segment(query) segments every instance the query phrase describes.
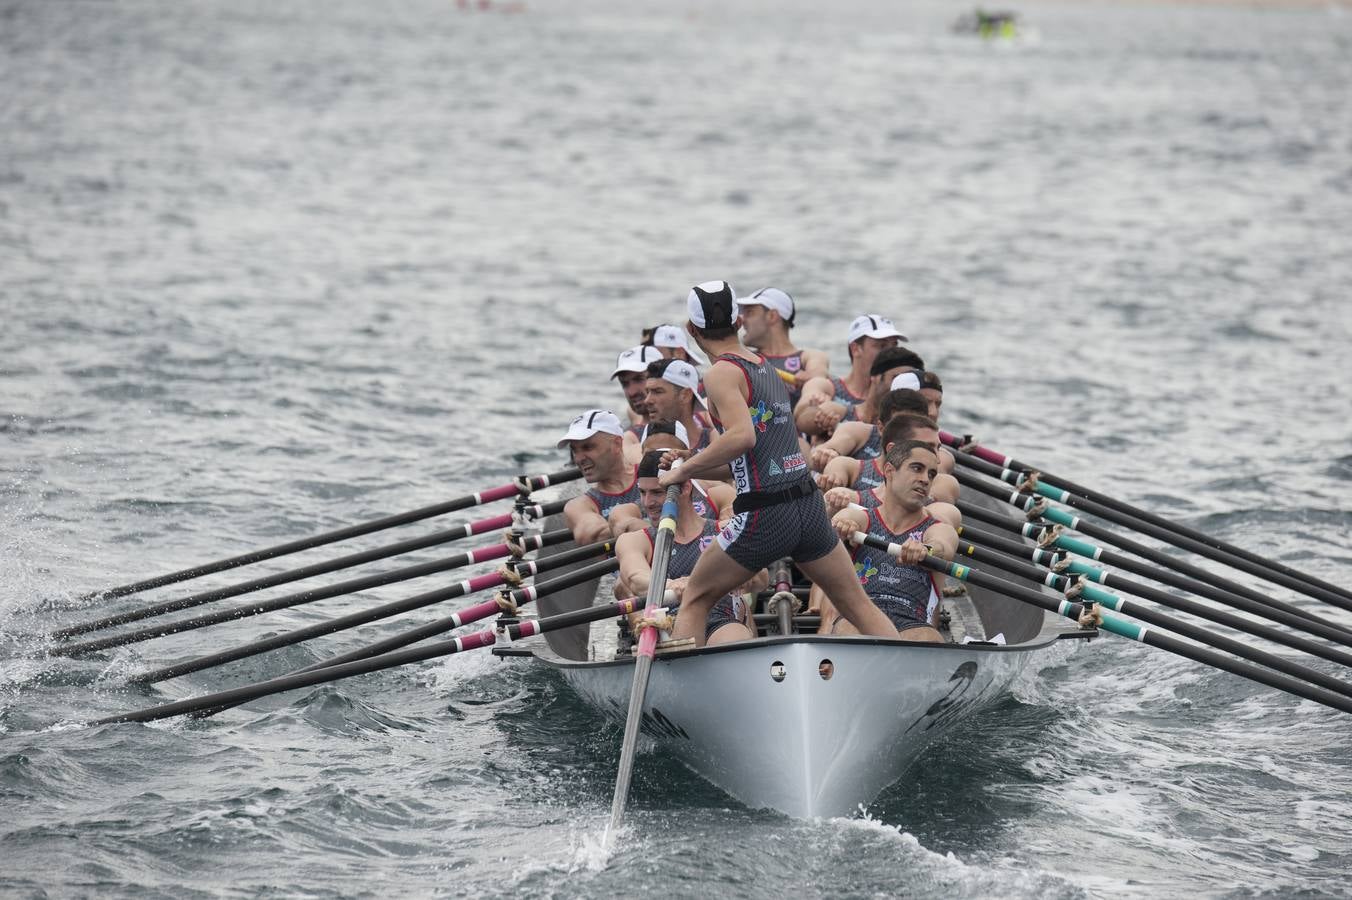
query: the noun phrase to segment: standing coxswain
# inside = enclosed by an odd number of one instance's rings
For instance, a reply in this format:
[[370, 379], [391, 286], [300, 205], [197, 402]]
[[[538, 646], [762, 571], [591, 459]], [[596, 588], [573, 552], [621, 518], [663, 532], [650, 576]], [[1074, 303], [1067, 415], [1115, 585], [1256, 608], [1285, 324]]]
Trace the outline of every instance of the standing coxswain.
[[867, 597], [854, 574], [848, 552], [836, 536], [797, 440], [787, 389], [766, 358], [745, 349], [738, 336], [738, 304], [731, 286], [722, 281], [699, 284], [687, 295], [688, 332], [713, 362], [704, 379], [711, 414], [722, 431], [705, 450], [688, 458], [683, 466], [663, 472], [659, 482], [665, 487], [701, 476], [715, 476], [730, 464], [737, 493], [735, 515], [700, 558], [685, 586], [673, 637], [704, 643], [703, 625], [716, 602], [772, 562], [790, 556], [806, 576], [829, 593], [840, 613], [862, 633], [895, 638], [897, 629]]

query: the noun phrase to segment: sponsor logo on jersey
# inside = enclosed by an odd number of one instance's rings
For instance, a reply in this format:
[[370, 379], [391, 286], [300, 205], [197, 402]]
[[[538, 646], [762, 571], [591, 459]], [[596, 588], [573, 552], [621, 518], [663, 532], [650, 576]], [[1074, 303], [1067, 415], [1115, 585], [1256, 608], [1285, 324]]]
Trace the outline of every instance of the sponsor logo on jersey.
[[871, 557], [866, 557], [859, 561], [855, 562], [854, 567], [856, 574], [859, 578], [861, 585], [867, 584], [868, 580], [873, 576], [878, 574], [879, 570], [874, 566]]
[[763, 433], [767, 430], [767, 426], [774, 416], [773, 411], [767, 407], [764, 401], [759, 401], [756, 406], [748, 407], [752, 422], [757, 431]]
[[708, 549], [709, 546], [714, 542], [714, 535], [708, 535], [699, 538], [698, 546], [701, 553]]
[[807, 463], [801, 453], [795, 453], [783, 458], [784, 471], [789, 472], [795, 471], [806, 467]]
[[772, 460], [768, 465], [767, 470], [767, 474], [771, 476], [776, 476], [784, 474], [783, 470]]
[[784, 362], [785, 370], [789, 372], [796, 372], [800, 370], [802, 365], [801, 356], [789, 356]]

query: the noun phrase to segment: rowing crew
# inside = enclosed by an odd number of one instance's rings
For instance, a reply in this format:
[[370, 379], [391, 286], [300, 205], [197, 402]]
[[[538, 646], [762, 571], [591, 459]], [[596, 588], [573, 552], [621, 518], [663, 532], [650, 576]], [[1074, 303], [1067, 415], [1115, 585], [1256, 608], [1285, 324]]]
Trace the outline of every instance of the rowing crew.
[[[666, 489], [679, 484], [674, 551], [668, 566], [668, 586], [680, 599], [673, 637], [703, 643], [747, 639], [756, 633], [749, 606], [737, 596], [765, 584], [767, 564], [789, 557], [814, 585], [813, 601], [822, 614], [821, 632], [939, 641], [937, 582], [918, 562], [930, 553], [951, 560], [957, 544], [956, 482], [939, 471], [953, 462], [938, 445], [937, 421], [943, 385], [916, 354], [896, 344], [904, 338], [885, 317], [861, 316], [850, 327], [851, 372], [844, 378], [831, 377], [821, 351], [799, 350], [787, 338], [796, 312], [791, 296], [771, 287], [739, 300], [727, 281], [698, 284], [688, 294], [684, 334], [712, 361], [700, 381], [692, 348], [665, 325], [652, 332], [663, 347], [642, 345], [621, 353], [616, 372], [630, 406], [630, 427], [608, 410], [593, 409], [575, 418], [558, 446], [568, 448], [589, 487], [565, 506], [565, 518], [579, 544], [614, 536], [621, 569], [617, 592], [642, 595], [650, 578], [655, 529]], [[864, 548], [847, 551], [840, 538], [867, 531], [901, 548], [895, 558]]]

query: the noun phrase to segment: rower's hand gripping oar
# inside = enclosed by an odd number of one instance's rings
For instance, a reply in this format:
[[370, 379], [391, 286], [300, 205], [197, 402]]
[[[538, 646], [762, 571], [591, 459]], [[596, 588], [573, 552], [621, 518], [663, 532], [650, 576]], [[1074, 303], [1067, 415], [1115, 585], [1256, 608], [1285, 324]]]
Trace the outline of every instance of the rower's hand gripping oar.
[[[622, 822], [631, 778], [634, 756], [650, 670], [658, 637], [658, 630], [650, 618], [662, 604], [676, 528], [677, 502], [683, 484], [679, 482], [668, 487], [661, 512], [661, 517], [654, 542], [651, 575], [643, 613], [649, 627], [642, 628], [637, 648], [630, 702], [628, 707], [609, 825], [603, 837], [603, 847], [609, 849]], [[673, 469], [680, 465], [680, 459], [672, 463]]]

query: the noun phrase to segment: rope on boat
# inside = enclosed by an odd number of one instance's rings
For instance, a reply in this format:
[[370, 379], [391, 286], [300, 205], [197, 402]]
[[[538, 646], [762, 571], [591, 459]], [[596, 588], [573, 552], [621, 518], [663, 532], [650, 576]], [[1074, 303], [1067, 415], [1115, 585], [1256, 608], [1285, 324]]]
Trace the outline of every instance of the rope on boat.
[[524, 580], [521, 573], [505, 564], [498, 569], [498, 574], [502, 577], [503, 581], [513, 589], [520, 587]]
[[1036, 492], [1039, 485], [1039, 480], [1040, 473], [1034, 469], [1019, 473], [1019, 479], [1016, 489], [1019, 493], [1032, 494]]
[[[496, 596], [495, 600], [502, 614], [513, 617], [517, 615], [518, 607], [510, 591], [502, 591]], [[518, 584], [520, 579], [518, 575]]]

